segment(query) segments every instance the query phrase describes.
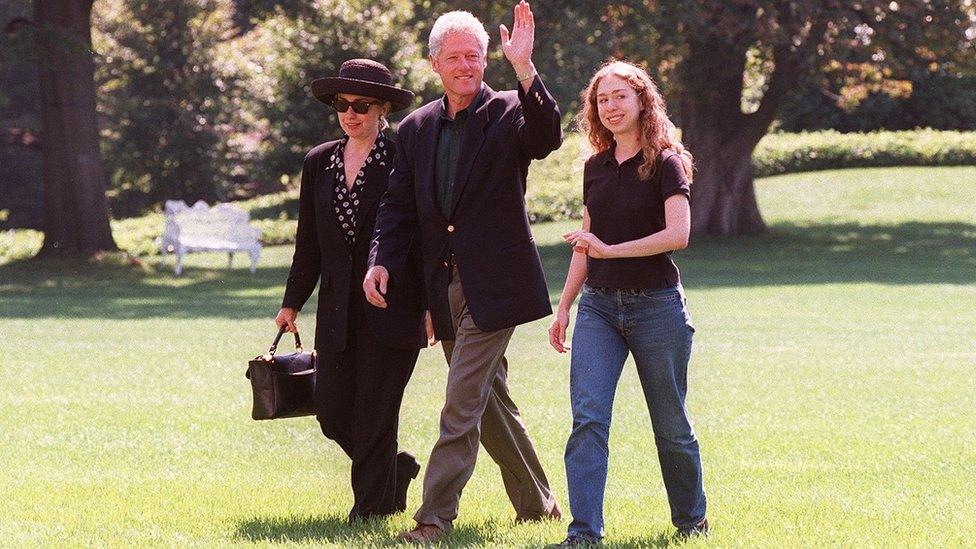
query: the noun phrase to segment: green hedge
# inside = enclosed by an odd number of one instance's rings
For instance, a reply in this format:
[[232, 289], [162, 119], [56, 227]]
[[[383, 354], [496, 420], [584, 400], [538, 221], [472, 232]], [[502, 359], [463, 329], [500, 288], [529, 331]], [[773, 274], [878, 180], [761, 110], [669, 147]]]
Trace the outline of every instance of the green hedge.
[[786, 133], [772, 133], [763, 138], [753, 155], [753, 164], [757, 177], [799, 172], [830, 169], [870, 167], [976, 165], [976, 132], [924, 130], [910, 131], [888, 131], [843, 134], [835, 131], [825, 131], [790, 134]]

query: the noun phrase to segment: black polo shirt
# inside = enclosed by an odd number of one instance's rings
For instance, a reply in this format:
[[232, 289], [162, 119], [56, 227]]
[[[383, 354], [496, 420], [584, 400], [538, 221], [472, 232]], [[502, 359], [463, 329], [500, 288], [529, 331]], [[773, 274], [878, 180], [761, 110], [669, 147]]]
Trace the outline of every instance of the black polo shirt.
[[457, 164], [466, 124], [469, 117], [482, 103], [484, 95], [484, 84], [476, 96], [468, 107], [456, 113], [453, 119], [448, 116], [447, 104], [448, 100], [446, 96], [442, 99], [440, 118], [441, 123], [436, 152], [435, 177], [435, 196], [438, 207], [446, 218], [450, 218]]
[[[619, 165], [614, 157], [615, 146], [591, 156], [584, 165], [583, 197], [590, 219], [590, 231], [607, 245], [640, 239], [665, 229], [664, 201], [669, 197], [680, 193], [690, 198], [690, 185], [684, 172], [680, 156], [670, 149], [659, 154], [654, 174], [648, 181], [640, 181], [637, 170], [644, 158], [641, 151]], [[671, 258], [670, 252], [644, 257], [603, 259], [587, 258], [587, 282], [588, 286], [621, 289], [656, 289], [676, 286], [680, 281], [679, 271]]]

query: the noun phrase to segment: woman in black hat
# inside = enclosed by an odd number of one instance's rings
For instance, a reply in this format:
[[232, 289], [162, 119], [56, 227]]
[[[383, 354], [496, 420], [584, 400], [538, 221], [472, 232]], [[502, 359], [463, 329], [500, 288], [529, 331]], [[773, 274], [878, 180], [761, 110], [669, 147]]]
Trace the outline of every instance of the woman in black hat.
[[354, 500], [350, 521], [391, 514], [405, 509], [407, 487], [421, 467], [412, 454], [397, 451], [397, 425], [402, 396], [420, 351], [428, 343], [419, 261], [413, 261], [403, 277], [388, 289], [386, 310], [367, 305], [362, 287], [378, 204], [387, 186], [395, 153], [395, 143], [382, 134], [388, 113], [409, 106], [414, 93], [394, 86], [390, 71], [383, 65], [365, 58], [343, 62], [338, 76], [315, 80], [312, 85], [313, 96], [334, 108], [344, 135], [341, 139], [320, 144], [307, 153], [302, 171], [296, 248], [282, 304], [274, 322], [295, 333], [298, 312], [319, 284], [315, 340], [318, 362], [316, 377], [316, 417], [325, 436], [337, 442], [352, 461], [351, 478]]

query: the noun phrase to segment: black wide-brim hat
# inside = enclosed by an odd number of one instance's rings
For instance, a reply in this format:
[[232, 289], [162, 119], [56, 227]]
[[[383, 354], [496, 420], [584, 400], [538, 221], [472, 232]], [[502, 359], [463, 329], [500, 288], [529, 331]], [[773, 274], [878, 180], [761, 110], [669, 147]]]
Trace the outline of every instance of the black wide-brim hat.
[[367, 59], [350, 59], [341, 64], [338, 77], [327, 77], [314, 80], [311, 85], [313, 95], [319, 100], [327, 104], [331, 104], [338, 93], [344, 93], [358, 95], [387, 101], [391, 103], [393, 111], [400, 110], [410, 105], [415, 94], [408, 90], [400, 88], [394, 85], [392, 74], [386, 66], [381, 63]]

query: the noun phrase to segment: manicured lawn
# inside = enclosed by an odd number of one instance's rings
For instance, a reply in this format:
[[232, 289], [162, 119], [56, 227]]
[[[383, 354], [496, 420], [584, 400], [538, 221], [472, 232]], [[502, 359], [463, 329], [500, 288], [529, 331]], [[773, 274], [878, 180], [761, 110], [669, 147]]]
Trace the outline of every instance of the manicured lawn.
[[[975, 515], [971, 484], [976, 471], [976, 168], [915, 168], [817, 172], [760, 180], [757, 191], [771, 231], [759, 237], [701, 240], [677, 254], [697, 331], [691, 369], [689, 405], [702, 446], [713, 535], [690, 546], [972, 546]], [[17, 261], [0, 267], [0, 458], [0, 538], [4, 546], [45, 545], [255, 545], [360, 546], [392, 544], [394, 533], [413, 524], [409, 514], [353, 528], [342, 522], [351, 503], [347, 460], [309, 418], [264, 422], [250, 421], [246, 361], [267, 347], [291, 252], [288, 247], [270, 247], [253, 277], [243, 265], [228, 273], [223, 256], [193, 257], [182, 279], [150, 258], [147, 271], [125, 266], [79, 267]], [[674, 543], [647, 414], [635, 373], [629, 368], [620, 382], [611, 441], [611, 467], [606, 508], [609, 547], [656, 546]], [[510, 349], [510, 383], [562, 506], [568, 516], [562, 453], [571, 422], [568, 399], [568, 358], [551, 351], [544, 340], [548, 319], [519, 328]], [[457, 529], [445, 540], [447, 545], [540, 546], [563, 539], [567, 522], [516, 526], [496, 468], [485, 453], [463, 495]], [[446, 370], [439, 349], [423, 352], [403, 406], [400, 442], [424, 461], [435, 439]], [[559, 222], [534, 228], [556, 299], [570, 254], [557, 236], [579, 222]], [[419, 482], [408, 494], [411, 512], [420, 501]], [[311, 304], [299, 324], [311, 338]]]

